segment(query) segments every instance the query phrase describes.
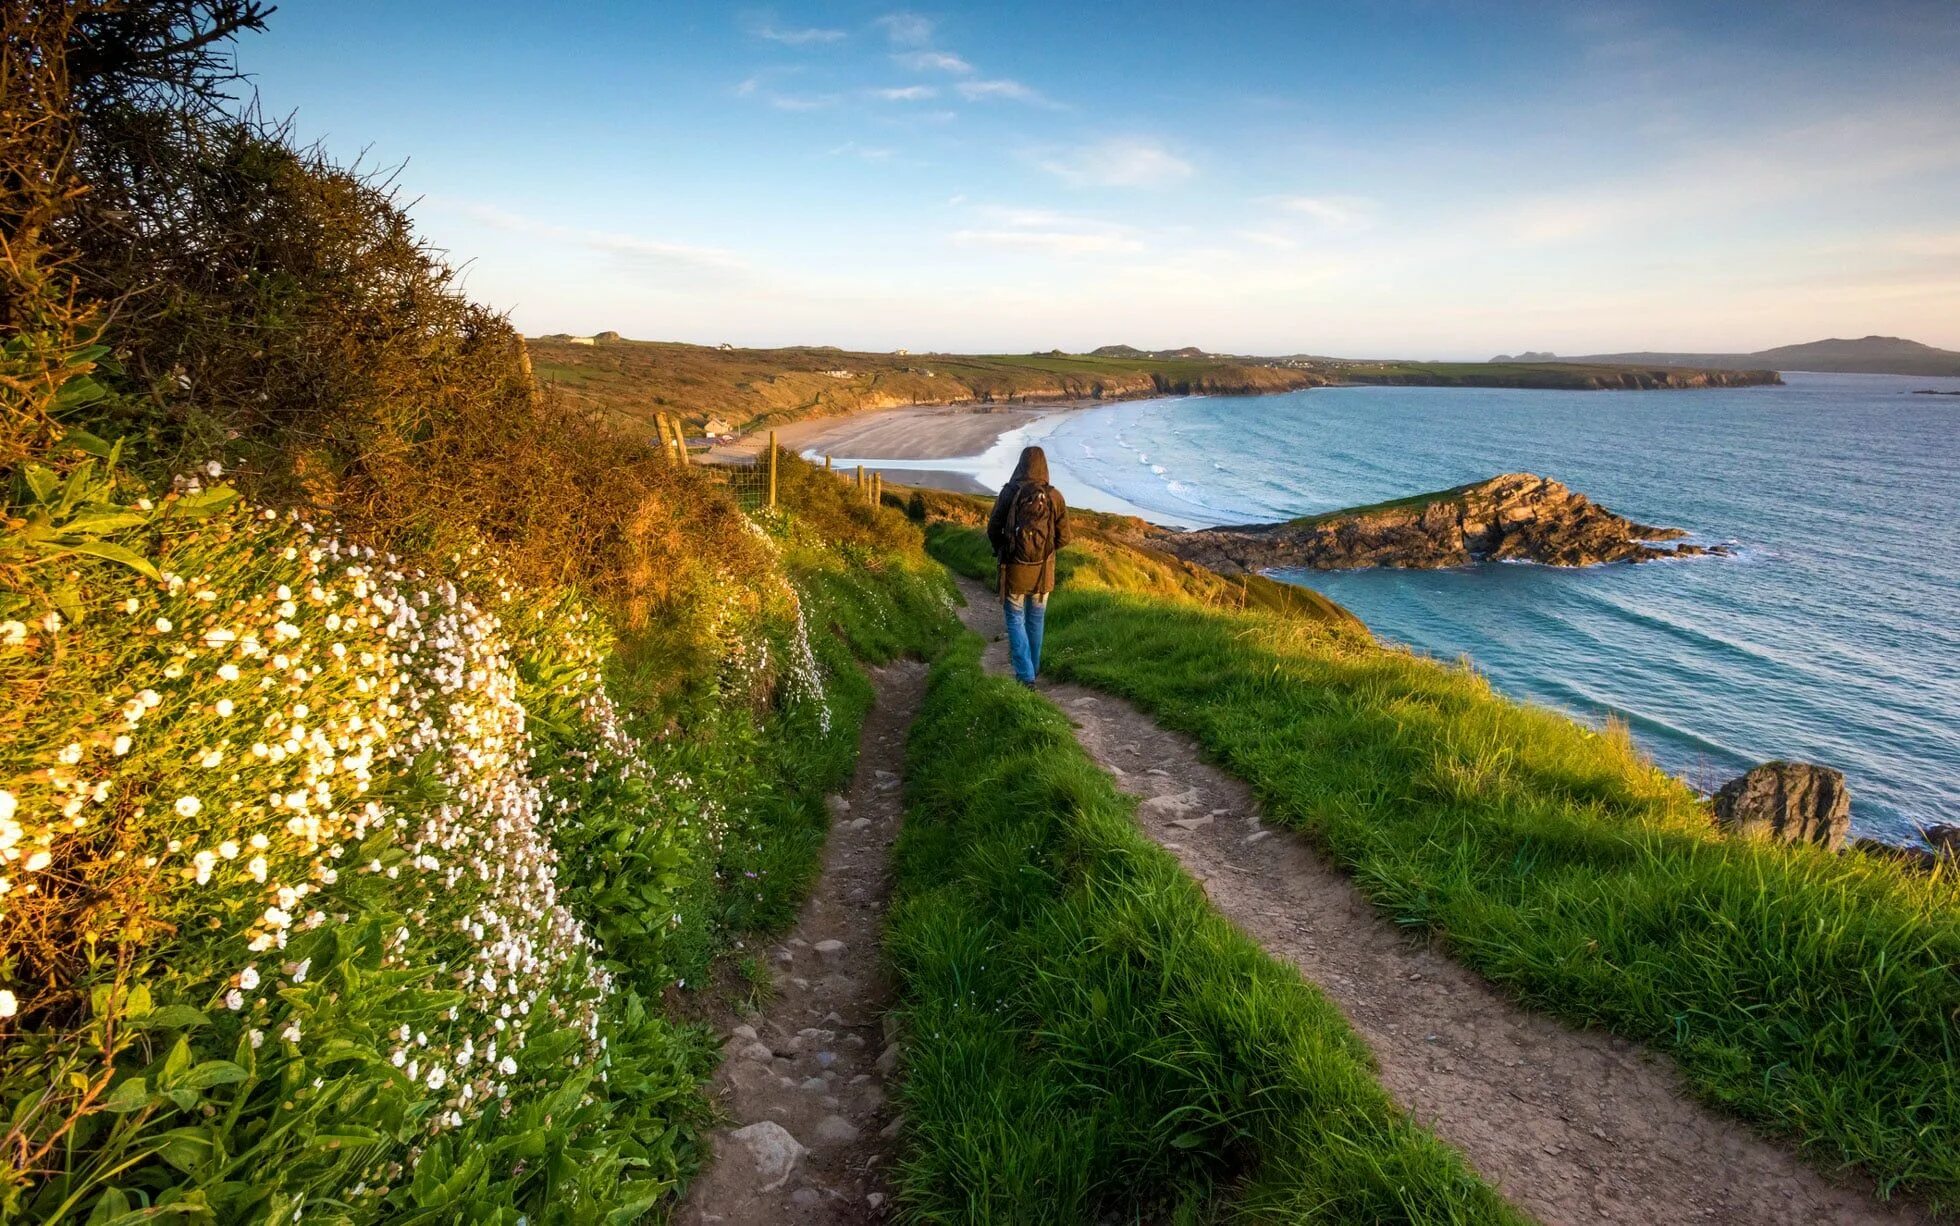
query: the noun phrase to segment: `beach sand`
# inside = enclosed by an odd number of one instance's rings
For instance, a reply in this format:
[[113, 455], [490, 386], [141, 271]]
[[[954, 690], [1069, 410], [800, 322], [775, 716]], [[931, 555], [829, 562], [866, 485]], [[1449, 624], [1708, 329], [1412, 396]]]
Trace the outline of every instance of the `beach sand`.
[[[965, 458], [982, 454], [1003, 434], [1057, 409], [961, 405], [902, 407], [795, 422], [776, 428], [778, 446], [801, 453], [846, 455], [862, 459], [920, 460]], [[709, 460], [746, 463], [766, 446], [767, 431], [760, 431], [711, 449]]]

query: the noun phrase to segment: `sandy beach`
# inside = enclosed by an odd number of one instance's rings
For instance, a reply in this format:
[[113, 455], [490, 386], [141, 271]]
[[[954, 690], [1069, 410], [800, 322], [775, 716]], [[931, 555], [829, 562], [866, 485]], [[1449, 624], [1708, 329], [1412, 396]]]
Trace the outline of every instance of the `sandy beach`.
[[[808, 455], [831, 455], [864, 463], [867, 472], [880, 472], [888, 483], [926, 486], [963, 492], [992, 492], [969, 472], [912, 465], [919, 461], [972, 459], [986, 453], [1004, 435], [1038, 419], [1076, 406], [1023, 406], [957, 405], [949, 406], [906, 406], [792, 423], [776, 428], [777, 443], [784, 449]], [[767, 445], [767, 431], [760, 431], [715, 447], [705, 457], [709, 462], [748, 463]], [[908, 461], [906, 468], [881, 468], [872, 460]]]
[[[794, 422], [776, 429], [778, 444], [788, 450], [872, 459], [913, 460], [964, 458], [983, 454], [1000, 436], [1056, 409], [1040, 408], [960, 405], [956, 406], [910, 406]], [[767, 431], [760, 431], [711, 449], [710, 458], [745, 461], [766, 446]]]

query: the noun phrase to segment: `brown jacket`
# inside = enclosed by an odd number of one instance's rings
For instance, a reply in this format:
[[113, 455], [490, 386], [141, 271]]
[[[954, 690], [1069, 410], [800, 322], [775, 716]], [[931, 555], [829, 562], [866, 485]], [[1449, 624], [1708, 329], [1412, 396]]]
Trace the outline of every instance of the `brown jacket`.
[[[1044, 455], [1039, 448], [1029, 448], [1024, 453], [1013, 475], [997, 497], [987, 527], [987, 536], [997, 560], [997, 588], [1001, 596], [1050, 593], [1055, 588], [1055, 559], [1053, 551], [1039, 564], [1012, 563], [1005, 560], [1012, 546], [1008, 521], [1016, 494], [1025, 482], [1048, 483], [1048, 469]], [[1054, 515], [1053, 550], [1058, 551], [1068, 543], [1067, 510], [1061, 492], [1050, 485], [1049, 496]]]

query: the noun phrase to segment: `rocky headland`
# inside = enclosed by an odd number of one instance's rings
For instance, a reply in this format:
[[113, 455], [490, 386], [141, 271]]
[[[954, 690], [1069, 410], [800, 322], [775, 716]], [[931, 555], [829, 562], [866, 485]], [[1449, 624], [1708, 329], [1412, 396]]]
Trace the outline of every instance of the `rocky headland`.
[[1640, 524], [1612, 512], [1557, 481], [1529, 473], [1512, 473], [1451, 489], [1272, 524], [1225, 527], [1168, 535], [1158, 543], [1182, 557], [1227, 574], [1287, 567], [1331, 570], [1375, 567], [1442, 568], [1488, 561], [1521, 561], [1568, 567], [1726, 552], [1723, 547], [1680, 543], [1684, 530]]

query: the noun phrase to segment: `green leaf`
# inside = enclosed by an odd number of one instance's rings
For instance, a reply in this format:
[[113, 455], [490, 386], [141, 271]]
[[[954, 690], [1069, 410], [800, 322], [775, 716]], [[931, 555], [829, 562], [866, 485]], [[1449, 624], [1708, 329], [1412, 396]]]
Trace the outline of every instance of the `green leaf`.
[[191, 1054], [187, 1038], [180, 1036], [163, 1060], [160, 1072], [160, 1080], [170, 1080], [188, 1069], [191, 1062]]
[[135, 1076], [124, 1080], [113, 1087], [103, 1103], [104, 1109], [112, 1113], [121, 1114], [142, 1109], [150, 1103], [151, 1097], [147, 1079], [141, 1076]]
[[186, 1088], [201, 1090], [244, 1080], [248, 1075], [242, 1067], [229, 1061], [221, 1060], [208, 1060], [200, 1063], [190, 1070], [181, 1083]]
[[73, 553], [97, 557], [124, 565], [153, 580], [159, 580], [160, 576], [155, 566], [126, 547], [103, 541], [72, 541], [57, 539], [52, 541], [39, 541], [35, 543], [38, 548], [55, 553]]
[[189, 1005], [175, 1004], [153, 1009], [136, 1019], [137, 1026], [146, 1030], [171, 1029], [187, 1029], [208, 1024], [210, 1019], [205, 1013]]
[[172, 1130], [157, 1138], [157, 1155], [172, 1166], [188, 1174], [196, 1174], [198, 1168], [210, 1161], [217, 1149], [205, 1129], [192, 1127]]
[[115, 451], [108, 442], [89, 432], [77, 429], [68, 432], [61, 441], [61, 446], [74, 448], [103, 459], [111, 459]]

